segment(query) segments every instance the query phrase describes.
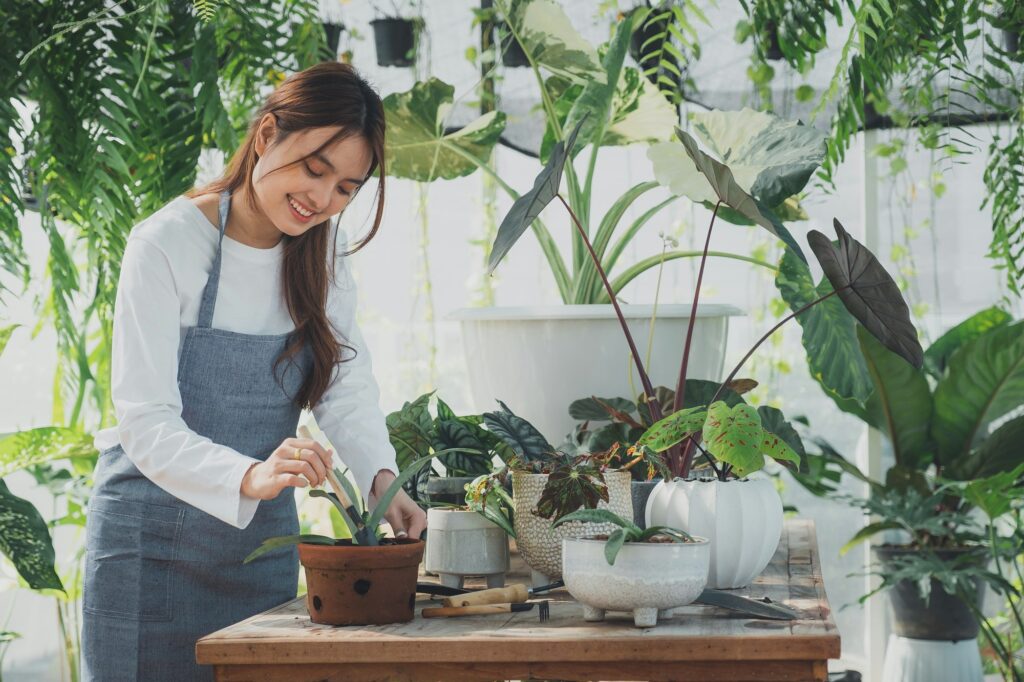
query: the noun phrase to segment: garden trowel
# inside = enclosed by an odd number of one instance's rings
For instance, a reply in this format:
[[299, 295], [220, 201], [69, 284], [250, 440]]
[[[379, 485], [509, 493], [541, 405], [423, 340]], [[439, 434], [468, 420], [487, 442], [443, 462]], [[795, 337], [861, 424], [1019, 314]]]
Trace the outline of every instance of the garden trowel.
[[[793, 620], [800, 617], [795, 610], [774, 602], [747, 597], [720, 590], [705, 589], [695, 601], [696, 603], [723, 608], [759, 618], [782, 620]], [[539, 593], [565, 586], [563, 581], [557, 581], [551, 584], [529, 589], [525, 584], [515, 584], [505, 587], [476, 591], [464, 590], [456, 596], [447, 597], [443, 602], [445, 606], [458, 607], [500, 603], [508, 603], [523, 602]]]

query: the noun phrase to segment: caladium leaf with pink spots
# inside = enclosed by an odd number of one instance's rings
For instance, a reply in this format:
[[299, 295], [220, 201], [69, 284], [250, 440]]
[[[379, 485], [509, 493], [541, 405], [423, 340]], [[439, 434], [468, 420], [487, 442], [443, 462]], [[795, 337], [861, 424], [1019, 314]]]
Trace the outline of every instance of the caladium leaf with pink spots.
[[730, 464], [737, 476], [742, 477], [765, 466], [761, 448], [765, 441], [765, 432], [761, 425], [760, 416], [754, 407], [743, 403], [730, 407], [724, 402], [719, 401], [712, 404], [709, 408], [706, 422], [703, 429], [703, 436], [706, 447], [717, 460]]

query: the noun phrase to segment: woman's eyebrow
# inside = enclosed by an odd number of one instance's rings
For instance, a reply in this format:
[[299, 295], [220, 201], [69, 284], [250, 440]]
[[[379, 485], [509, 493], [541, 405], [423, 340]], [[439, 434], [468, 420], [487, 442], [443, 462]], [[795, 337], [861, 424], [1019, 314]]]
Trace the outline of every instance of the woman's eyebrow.
[[[318, 160], [326, 165], [331, 171], [335, 170], [334, 165], [324, 156], [318, 151], [313, 153], [313, 156]], [[342, 181], [354, 183], [360, 186], [365, 183], [365, 179], [346, 178]]]

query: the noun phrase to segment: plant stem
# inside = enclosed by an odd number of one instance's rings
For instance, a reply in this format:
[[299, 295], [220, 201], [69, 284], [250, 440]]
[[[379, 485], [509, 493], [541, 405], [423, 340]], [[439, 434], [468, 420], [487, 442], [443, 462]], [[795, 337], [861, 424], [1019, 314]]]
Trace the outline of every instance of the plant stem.
[[[722, 382], [709, 402], [709, 406], [718, 399], [727, 385], [732, 382], [738, 372], [759, 346], [784, 324], [814, 306], [839, 293], [842, 289], [832, 291], [810, 302], [777, 323], [756, 342], [733, 369], [726, 379]], [[689, 472], [689, 467], [693, 457], [683, 462], [684, 468], [684, 475]], [[722, 470], [727, 474], [730, 468], [727, 464]]]
[[610, 284], [597, 256], [583, 228], [574, 212], [560, 192], [557, 197], [569, 213], [585, 246], [588, 250], [598, 272], [610, 297], [611, 303], [616, 313], [632, 355], [645, 392], [647, 405], [653, 420], [658, 421], [663, 417], [660, 407], [655, 398], [655, 391], [646, 372], [635, 343]]
[[[697, 280], [688, 324], [680, 370], [673, 402], [673, 412], [678, 411], [684, 403], [686, 382], [689, 358], [703, 276], [707, 260], [713, 228], [717, 214], [722, 203], [720, 199], [716, 204], [709, 225], [699, 267]], [[685, 478], [689, 471], [689, 467], [685, 465], [692, 461], [692, 447], [695, 443], [695, 439], [691, 438], [686, 442], [685, 449], [680, 445], [673, 446], [668, 452], [669, 464], [671, 470]]]

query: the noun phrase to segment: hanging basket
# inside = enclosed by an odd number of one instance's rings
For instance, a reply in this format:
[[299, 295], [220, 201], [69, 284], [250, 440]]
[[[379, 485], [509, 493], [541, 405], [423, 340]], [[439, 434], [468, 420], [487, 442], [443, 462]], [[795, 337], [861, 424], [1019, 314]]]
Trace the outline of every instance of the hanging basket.
[[509, 29], [507, 24], [503, 24], [503, 30], [499, 31], [501, 38], [502, 64], [507, 67], [528, 67], [530, 64], [526, 54], [522, 46]]

